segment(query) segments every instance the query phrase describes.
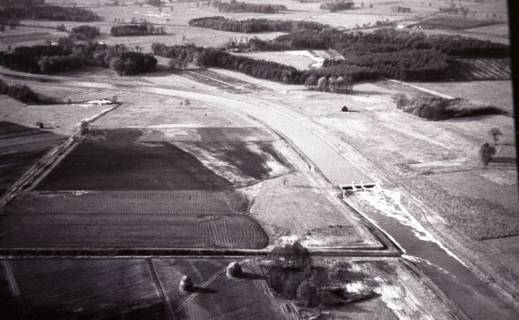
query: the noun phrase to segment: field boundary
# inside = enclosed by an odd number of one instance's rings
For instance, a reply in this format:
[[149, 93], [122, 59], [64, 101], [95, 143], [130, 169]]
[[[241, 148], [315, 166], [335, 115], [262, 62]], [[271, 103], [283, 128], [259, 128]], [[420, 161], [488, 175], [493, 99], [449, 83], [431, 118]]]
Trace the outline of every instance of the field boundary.
[[[38, 183], [58, 165], [84, 138], [84, 133], [80, 130], [68, 138], [61, 144], [53, 148], [32, 166], [14, 183], [10, 186], [0, 199], [0, 215], [5, 215], [3, 208], [11, 201], [25, 191], [30, 189]], [[121, 106], [119, 102], [110, 107], [105, 109], [99, 113], [82, 120], [78, 125], [78, 128], [81, 127], [82, 123], [86, 123], [87, 126], [101, 117]]]

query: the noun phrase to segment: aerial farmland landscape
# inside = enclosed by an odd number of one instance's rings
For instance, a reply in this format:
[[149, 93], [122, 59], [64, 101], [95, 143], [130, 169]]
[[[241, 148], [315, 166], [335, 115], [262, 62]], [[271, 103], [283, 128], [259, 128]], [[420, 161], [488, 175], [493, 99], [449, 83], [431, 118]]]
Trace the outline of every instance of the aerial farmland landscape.
[[519, 319], [519, 204], [515, 118], [509, 9], [507, 0], [0, 0], [0, 319], [221, 319], [252, 320], [413, 319]]

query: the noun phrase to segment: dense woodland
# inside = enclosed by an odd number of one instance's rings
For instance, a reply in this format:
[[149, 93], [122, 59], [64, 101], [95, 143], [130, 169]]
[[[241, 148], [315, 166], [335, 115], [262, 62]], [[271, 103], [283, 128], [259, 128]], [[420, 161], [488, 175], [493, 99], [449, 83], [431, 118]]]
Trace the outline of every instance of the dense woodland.
[[346, 58], [341, 61], [326, 61], [323, 68], [314, 72], [322, 76], [341, 75], [349, 75], [354, 81], [371, 80], [383, 77], [417, 81], [428, 80], [442, 80], [449, 77], [449, 68], [450, 58], [500, 58], [509, 56], [509, 48], [505, 45], [465, 37], [446, 35], [434, 35], [428, 36], [422, 33], [401, 31], [392, 29], [380, 29], [370, 33], [354, 32], [345, 32], [332, 28], [319, 31], [309, 30], [287, 34], [270, 41], [255, 39], [249, 40], [249, 49], [255, 51], [318, 49], [335, 49]]
[[120, 25], [116, 26], [112, 26], [110, 32], [111, 35], [116, 37], [123, 36], [136, 36], [151, 35], [166, 34], [163, 27], [156, 27], [152, 24], [144, 22], [146, 23], [134, 24]]
[[59, 6], [42, 4], [43, 5], [18, 5], [6, 6], [0, 9], [0, 20], [7, 19], [24, 19], [47, 20], [71, 21], [88, 22], [97, 21], [101, 19], [93, 12], [86, 9], [74, 7], [63, 7]]
[[108, 46], [95, 43], [79, 44], [75, 44], [69, 39], [61, 39], [59, 45], [39, 45], [28, 47], [17, 47], [11, 52], [0, 52], [0, 65], [12, 69], [23, 72], [52, 74], [76, 69], [86, 66], [96, 66], [113, 69], [120, 75], [130, 75], [152, 71], [156, 68], [157, 60], [150, 54], [146, 54], [132, 51], [123, 45]]
[[216, 8], [221, 12], [245, 12], [268, 13], [276, 13], [280, 11], [287, 10], [286, 6], [282, 5], [270, 4], [260, 4], [254, 3], [240, 2], [233, 0], [229, 2], [222, 1], [218, 0], [210, 1], [210, 5]]
[[193, 26], [225, 31], [249, 33], [270, 32], [292, 32], [304, 30], [321, 30], [330, 26], [314, 22], [306, 21], [271, 20], [267, 19], [256, 19], [238, 20], [227, 18], [220, 16], [216, 16], [214, 17], [206, 17], [196, 18], [189, 21], [189, 25]]
[[326, 2], [321, 4], [320, 9], [323, 10], [328, 10], [332, 12], [334, 12], [351, 9], [355, 6], [353, 1], [333, 1], [331, 2]]

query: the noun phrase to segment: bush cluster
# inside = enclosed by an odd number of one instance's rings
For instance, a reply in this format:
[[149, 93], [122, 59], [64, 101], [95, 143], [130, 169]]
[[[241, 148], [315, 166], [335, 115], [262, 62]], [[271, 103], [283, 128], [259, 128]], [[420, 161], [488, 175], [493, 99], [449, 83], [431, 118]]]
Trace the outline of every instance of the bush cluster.
[[134, 24], [120, 25], [111, 27], [110, 34], [115, 37], [124, 36], [135, 36], [148, 35], [165, 34], [164, 27], [156, 27], [152, 24], [148, 23], [142, 23], [140, 24]]
[[459, 98], [453, 99], [447, 99], [435, 96], [425, 95], [412, 96], [412, 97], [402, 94], [396, 94], [391, 98], [397, 107], [405, 112], [410, 113], [422, 118], [430, 120], [444, 120], [454, 118], [474, 116], [493, 114], [507, 114], [506, 112], [493, 106], [485, 105], [476, 105], [464, 99]]
[[71, 37], [73, 37], [73, 39], [82, 40], [91, 40], [100, 35], [100, 33], [99, 28], [87, 25], [80, 25], [82, 26], [73, 27], [71, 31]]

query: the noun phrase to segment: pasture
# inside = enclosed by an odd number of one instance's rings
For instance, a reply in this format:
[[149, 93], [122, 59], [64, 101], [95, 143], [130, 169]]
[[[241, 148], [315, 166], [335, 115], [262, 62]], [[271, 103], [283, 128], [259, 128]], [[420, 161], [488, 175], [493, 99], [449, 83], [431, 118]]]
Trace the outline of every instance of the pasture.
[[446, 29], [459, 30], [468, 29], [493, 25], [498, 23], [492, 20], [487, 20], [475, 19], [456, 17], [436, 17], [434, 18], [428, 19], [420, 21], [419, 25], [425, 28], [433, 28]]

